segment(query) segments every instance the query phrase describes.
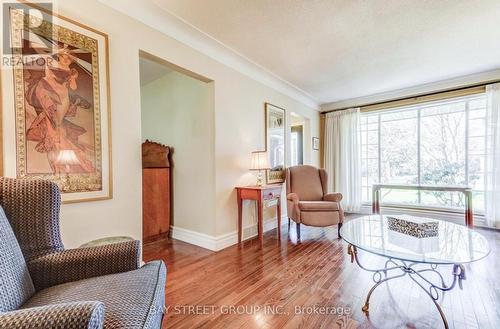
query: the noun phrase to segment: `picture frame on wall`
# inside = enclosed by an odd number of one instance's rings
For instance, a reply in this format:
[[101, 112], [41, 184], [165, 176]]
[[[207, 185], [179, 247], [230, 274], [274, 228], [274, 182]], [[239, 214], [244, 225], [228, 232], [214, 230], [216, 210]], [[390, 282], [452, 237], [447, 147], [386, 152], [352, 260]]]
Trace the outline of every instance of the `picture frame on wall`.
[[[108, 35], [65, 17], [55, 14], [50, 7], [13, 0], [9, 5], [7, 15], [11, 48], [3, 51], [3, 63], [1, 76], [3, 145], [2, 163], [4, 176], [9, 177], [51, 180], [58, 185], [61, 191], [63, 203], [99, 200], [112, 198], [111, 121], [109, 85]], [[11, 61], [5, 61], [6, 55]]]
[[320, 148], [320, 141], [318, 137], [313, 137], [312, 140], [312, 146], [313, 150], [319, 150]]
[[267, 184], [273, 184], [285, 182], [285, 162], [286, 156], [285, 151], [286, 133], [285, 135], [286, 123], [286, 113], [285, 109], [279, 107], [269, 103], [265, 103], [266, 137], [266, 148], [269, 158], [270, 169], [266, 171], [266, 180]]

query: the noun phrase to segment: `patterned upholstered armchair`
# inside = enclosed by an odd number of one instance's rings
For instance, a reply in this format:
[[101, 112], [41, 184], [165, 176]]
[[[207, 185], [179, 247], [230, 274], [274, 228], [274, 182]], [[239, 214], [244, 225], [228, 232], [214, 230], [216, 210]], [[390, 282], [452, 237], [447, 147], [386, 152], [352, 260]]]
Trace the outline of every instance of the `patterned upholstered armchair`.
[[338, 224], [339, 236], [340, 238], [340, 229], [343, 223], [344, 217], [344, 212], [341, 205], [342, 193], [328, 193], [327, 182], [327, 172], [323, 169], [318, 169], [315, 167], [307, 165], [301, 165], [292, 167], [286, 169], [287, 212], [290, 225], [290, 219], [296, 222], [297, 230], [297, 236], [300, 240], [300, 224], [311, 226], [323, 227]]
[[47, 181], [21, 180], [0, 178], [0, 328], [44, 328], [160, 328], [163, 316], [166, 269], [163, 261], [153, 261], [139, 267], [139, 240], [94, 247], [65, 250], [61, 240], [59, 227], [60, 194], [56, 185]]

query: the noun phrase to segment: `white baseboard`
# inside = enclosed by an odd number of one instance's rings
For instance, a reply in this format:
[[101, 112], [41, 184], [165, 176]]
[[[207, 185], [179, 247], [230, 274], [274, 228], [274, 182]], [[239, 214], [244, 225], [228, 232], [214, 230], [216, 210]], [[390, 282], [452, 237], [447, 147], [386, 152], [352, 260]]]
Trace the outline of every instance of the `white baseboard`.
[[[173, 226], [171, 226], [171, 237], [175, 239], [213, 251], [218, 251], [238, 243], [238, 232], [234, 231], [229, 233], [217, 236], [208, 235], [203, 233], [196, 232], [191, 230]], [[243, 228], [242, 236], [242, 240], [246, 240], [255, 237], [257, 234], [257, 225], [253, 224]], [[270, 219], [265, 221], [264, 222], [264, 233], [277, 227], [277, 219]], [[282, 216], [282, 226], [286, 224], [287, 216]]]
[[[238, 234], [237, 230], [229, 233], [217, 236], [209, 235], [178, 227], [171, 226], [171, 234], [172, 238], [191, 244], [213, 251], [219, 251], [238, 243]], [[407, 208], [403, 209], [399, 208], [381, 207], [381, 213], [390, 215], [405, 213], [410, 215], [430, 217], [436, 218], [462, 224], [464, 223], [464, 215], [459, 213], [414, 209]], [[257, 225], [253, 224], [243, 228], [242, 236], [242, 240], [251, 239], [257, 235]], [[264, 221], [264, 232], [277, 228], [277, 220], [274, 218]], [[484, 216], [474, 216], [474, 222], [476, 226], [485, 226]], [[371, 207], [367, 206], [363, 206], [359, 214], [371, 214]], [[282, 226], [287, 225], [287, 216], [282, 216]]]
[[203, 248], [215, 251], [216, 250], [213, 236], [183, 228], [171, 226], [171, 237], [178, 240], [191, 244], [199, 246]]

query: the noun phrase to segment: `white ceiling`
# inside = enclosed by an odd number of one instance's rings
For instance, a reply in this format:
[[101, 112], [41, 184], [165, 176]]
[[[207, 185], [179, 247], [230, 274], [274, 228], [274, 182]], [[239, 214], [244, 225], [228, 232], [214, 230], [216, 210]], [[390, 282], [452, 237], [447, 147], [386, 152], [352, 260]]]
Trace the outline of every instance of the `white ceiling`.
[[406, 0], [380, 0], [362, 1], [340, 0], [182, 0], [151, 0], [158, 6], [200, 30], [308, 94], [319, 103], [326, 103], [361, 97], [500, 68], [500, 0], [438, 0], [428, 1]]
[[168, 67], [144, 58], [140, 58], [139, 65], [140, 63], [140, 85], [143, 86], [153, 81], [158, 79], [167, 74], [174, 71]]

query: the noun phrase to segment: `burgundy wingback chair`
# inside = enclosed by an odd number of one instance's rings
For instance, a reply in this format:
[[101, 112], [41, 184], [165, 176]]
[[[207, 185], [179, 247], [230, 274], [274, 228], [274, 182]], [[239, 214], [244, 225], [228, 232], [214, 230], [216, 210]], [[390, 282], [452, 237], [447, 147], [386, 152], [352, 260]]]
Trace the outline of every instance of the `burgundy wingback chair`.
[[286, 169], [287, 212], [290, 225], [290, 219], [296, 223], [298, 237], [300, 240], [300, 223], [309, 226], [324, 227], [338, 224], [339, 236], [340, 238], [340, 231], [344, 218], [344, 212], [341, 205], [342, 194], [338, 193], [328, 193], [327, 186], [327, 175], [326, 170], [307, 165], [301, 165], [292, 167]]

